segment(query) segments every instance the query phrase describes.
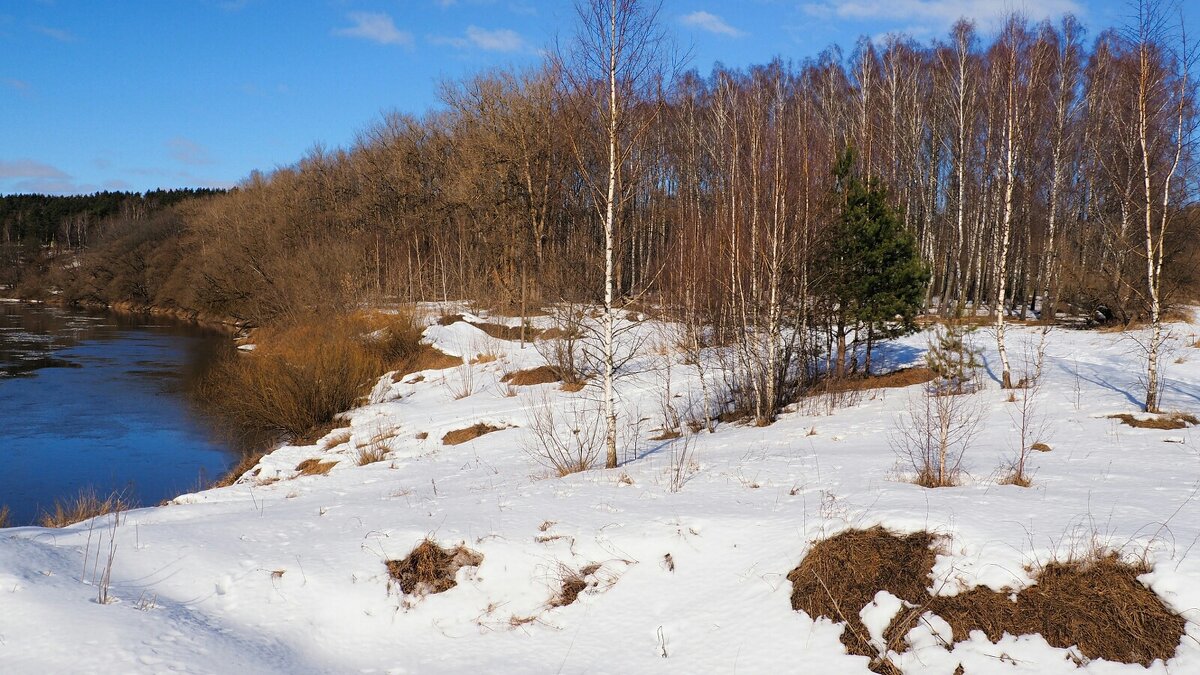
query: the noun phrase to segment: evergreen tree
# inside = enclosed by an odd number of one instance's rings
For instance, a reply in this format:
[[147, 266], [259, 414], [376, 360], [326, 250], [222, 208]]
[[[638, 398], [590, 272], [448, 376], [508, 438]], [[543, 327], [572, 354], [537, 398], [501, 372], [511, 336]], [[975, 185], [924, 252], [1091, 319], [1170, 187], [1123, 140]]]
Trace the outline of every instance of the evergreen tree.
[[873, 344], [877, 339], [896, 337], [916, 330], [914, 319], [922, 308], [925, 290], [930, 277], [927, 267], [921, 260], [914, 235], [906, 229], [896, 211], [887, 204], [887, 190], [874, 180], [863, 181], [854, 170], [854, 150], [847, 147], [835, 166], [836, 186], [841, 208], [833, 245], [835, 266], [835, 296], [840, 310], [849, 323], [866, 330], [865, 369], [869, 374]]

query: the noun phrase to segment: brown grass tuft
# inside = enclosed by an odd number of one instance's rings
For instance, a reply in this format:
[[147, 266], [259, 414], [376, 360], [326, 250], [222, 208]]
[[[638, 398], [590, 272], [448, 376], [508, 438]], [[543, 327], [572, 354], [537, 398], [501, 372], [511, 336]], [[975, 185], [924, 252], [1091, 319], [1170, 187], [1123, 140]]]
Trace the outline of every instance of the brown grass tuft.
[[[397, 364], [393, 378], [393, 382], [399, 382], [409, 375], [415, 373], [428, 370], [442, 370], [464, 365], [461, 357], [449, 355], [433, 346], [428, 344], [422, 343], [412, 354]], [[423, 380], [424, 376], [419, 376], [411, 381], [418, 382]]]
[[504, 428], [494, 426], [480, 422], [469, 427], [448, 432], [441, 438], [444, 445], [458, 445], [472, 440], [488, 433], [502, 430]]
[[1036, 442], [1030, 446], [1031, 449], [1036, 451], [1043, 452], [1048, 452], [1052, 450], [1051, 446], [1046, 443], [1042, 442]]
[[[859, 616], [860, 610], [873, 600], [878, 591], [885, 590], [902, 599], [922, 599], [928, 596], [929, 573], [937, 556], [933, 548], [938, 538], [926, 532], [898, 535], [877, 526], [867, 530], [851, 530], [815, 543], [797, 568], [786, 576], [794, 584], [791, 598], [793, 610], [803, 610], [813, 618], [822, 616], [848, 624], [840, 639], [849, 652], [874, 658], [878, 655]], [[872, 670], [888, 673], [889, 661], [872, 661]]]
[[404, 593], [412, 595], [423, 595], [443, 592], [457, 585], [455, 577], [459, 569], [466, 567], [476, 567], [482, 563], [482, 555], [461, 545], [448, 550], [443, 548], [430, 539], [425, 539], [419, 544], [402, 560], [392, 560], [385, 563], [391, 578], [396, 581]]
[[0, 529], [10, 527], [10, 508], [6, 505], [0, 505]]
[[308, 476], [323, 475], [327, 475], [330, 471], [338, 462], [335, 461], [325, 462], [313, 458], [302, 461], [297, 465], [295, 470], [301, 475]]
[[820, 382], [811, 390], [811, 394], [819, 394], [889, 388], [900, 388], [930, 382], [936, 377], [935, 373], [927, 367], [921, 366], [914, 366], [882, 374], [866, 376], [847, 376], [839, 379], [835, 378], [829, 378]]
[[347, 428], [337, 433], [329, 436], [322, 442], [322, 447], [327, 450], [343, 444], [348, 443], [351, 439], [351, 431]]
[[1117, 419], [1130, 427], [1163, 430], [1175, 430], [1197, 425], [1200, 421], [1194, 415], [1187, 413], [1166, 413], [1145, 417], [1139, 417], [1132, 414], [1124, 413], [1109, 415], [1110, 419]]
[[1147, 568], [1123, 561], [1114, 553], [1096, 553], [1085, 559], [1046, 564], [1035, 573], [1035, 584], [1017, 593], [1014, 601], [1010, 590], [996, 592], [982, 586], [953, 596], [931, 596], [927, 586], [935, 557], [936, 536], [923, 532], [900, 536], [878, 527], [867, 530], [852, 530], [814, 544], [800, 565], [787, 576], [793, 584], [792, 607], [848, 624], [841, 638], [850, 653], [871, 657], [874, 672], [896, 673], [895, 667], [876, 651], [858, 614], [883, 589], [906, 601], [911, 607], [900, 612], [885, 632], [887, 650], [903, 651], [905, 635], [927, 611], [948, 621], [956, 639], [965, 639], [973, 629], [983, 631], [993, 642], [1005, 635], [1041, 634], [1049, 644], [1060, 648], [1077, 647], [1086, 658], [1149, 665], [1156, 659], [1171, 659], [1184, 633], [1185, 620], [1165, 607], [1159, 598], [1136, 579]]
[[62, 500], [56, 499], [52, 511], [44, 511], [37, 521], [40, 526], [50, 528], [59, 528], [110, 513], [128, 510], [132, 506], [120, 493], [114, 492], [101, 501], [94, 489], [89, 487], [81, 490], [76, 497]]
[[255, 467], [267, 453], [264, 451], [255, 451], [243, 453], [238, 463], [233, 466], [223, 475], [214, 482], [210, 487], [227, 487], [233, 485], [244, 475]]
[[[973, 630], [983, 631], [991, 641], [998, 641], [1006, 633], [1012, 635], [1041, 634], [1050, 645], [1061, 648], [1077, 647], [1086, 658], [1149, 666], [1156, 659], [1167, 661], [1173, 656], [1185, 630], [1185, 620], [1165, 607], [1159, 597], [1136, 579], [1146, 568], [1123, 561], [1114, 552], [1089, 559], [1049, 563], [1036, 574], [1036, 584], [1018, 592], [1015, 602], [1010, 599], [1011, 592], [995, 592], [985, 588], [977, 588], [956, 596], [931, 598], [926, 609], [948, 621], [956, 637], [964, 638]], [[900, 632], [895, 624], [888, 629], [889, 634]]]
[[601, 568], [600, 564], [593, 563], [576, 570], [564, 566], [560, 569], [561, 579], [560, 591], [549, 603], [551, 607], [563, 607], [573, 604], [581, 593], [597, 583], [593, 575]]
[[580, 382], [578, 383], [563, 383], [560, 387], [561, 390], [570, 393], [575, 393], [580, 391], [586, 386], [586, 382]]
[[506, 374], [502, 377], [501, 381], [514, 385], [525, 386], [538, 385], [562, 381], [561, 375], [556, 368], [548, 365], [544, 365], [535, 368], [510, 372]]

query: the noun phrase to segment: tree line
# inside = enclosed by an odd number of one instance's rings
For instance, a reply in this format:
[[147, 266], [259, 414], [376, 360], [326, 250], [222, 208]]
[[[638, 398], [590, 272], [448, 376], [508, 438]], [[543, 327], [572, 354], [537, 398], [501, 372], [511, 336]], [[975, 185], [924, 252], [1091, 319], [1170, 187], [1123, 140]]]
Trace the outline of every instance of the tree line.
[[347, 148], [314, 147], [294, 165], [252, 175], [228, 193], [180, 203], [132, 227], [111, 230], [79, 267], [57, 272], [67, 294], [191, 309], [259, 325], [377, 302], [482, 298], [510, 308], [568, 299], [604, 303], [607, 315], [634, 301], [666, 307], [698, 328], [695, 342], [737, 343], [747, 405], [764, 424], [814, 374], [868, 371], [873, 342], [906, 329], [918, 309], [948, 315], [980, 312], [994, 317], [1006, 387], [1011, 385], [1003, 332], [1011, 318], [1053, 318], [1060, 313], [1156, 326], [1151, 363], [1156, 361], [1161, 316], [1172, 299], [1195, 289], [1198, 220], [1196, 214], [1194, 53], [1168, 15], [1143, 2], [1131, 27], [1104, 30], [1092, 39], [1073, 16], [1034, 24], [1014, 14], [991, 36], [962, 19], [943, 37], [924, 44], [902, 34], [858, 41], [848, 53], [835, 45], [813, 58], [702, 72], [672, 68], [652, 6], [636, 0], [602, 0], [581, 5], [579, 37], [532, 69], [488, 71], [441, 85], [443, 107], [420, 116], [392, 112], [362, 131]]

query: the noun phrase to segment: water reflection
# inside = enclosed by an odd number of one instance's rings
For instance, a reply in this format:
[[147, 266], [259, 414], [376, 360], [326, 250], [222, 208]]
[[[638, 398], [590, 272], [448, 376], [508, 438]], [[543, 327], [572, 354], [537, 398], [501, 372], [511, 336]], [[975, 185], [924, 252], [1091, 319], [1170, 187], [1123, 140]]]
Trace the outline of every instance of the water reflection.
[[13, 523], [26, 525], [58, 498], [72, 496], [89, 485], [102, 495], [118, 489], [141, 504], [152, 504], [198, 486], [203, 476], [216, 477], [232, 463], [235, 454], [214, 423], [187, 396], [205, 370], [222, 351], [230, 348], [227, 335], [155, 317], [117, 315], [9, 303], [0, 305], [0, 428], [5, 436], [0, 451], [6, 469], [0, 472], [0, 503], [11, 507]]

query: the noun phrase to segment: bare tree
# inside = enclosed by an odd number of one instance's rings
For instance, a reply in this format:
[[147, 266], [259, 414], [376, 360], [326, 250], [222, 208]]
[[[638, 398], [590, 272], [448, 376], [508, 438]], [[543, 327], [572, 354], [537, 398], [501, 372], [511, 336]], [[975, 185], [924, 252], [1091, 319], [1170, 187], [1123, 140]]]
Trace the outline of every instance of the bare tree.
[[625, 173], [648, 128], [647, 122], [634, 118], [633, 107], [638, 101], [638, 94], [657, 76], [664, 37], [657, 24], [659, 6], [643, 0], [591, 0], [576, 5], [581, 27], [566, 54], [560, 54], [559, 59], [564, 65], [562, 72], [574, 98], [587, 105], [587, 118], [597, 124], [604, 137], [606, 160], [603, 171], [589, 166], [581, 146], [575, 145], [581, 173], [590, 189], [593, 207], [603, 224], [604, 262], [603, 366], [602, 370], [607, 468], [617, 467], [617, 417], [614, 386], [616, 371], [615, 342], [616, 318], [614, 307], [616, 284], [614, 249], [617, 241], [618, 215], [628, 200], [633, 182]]

